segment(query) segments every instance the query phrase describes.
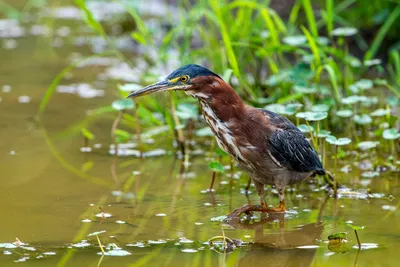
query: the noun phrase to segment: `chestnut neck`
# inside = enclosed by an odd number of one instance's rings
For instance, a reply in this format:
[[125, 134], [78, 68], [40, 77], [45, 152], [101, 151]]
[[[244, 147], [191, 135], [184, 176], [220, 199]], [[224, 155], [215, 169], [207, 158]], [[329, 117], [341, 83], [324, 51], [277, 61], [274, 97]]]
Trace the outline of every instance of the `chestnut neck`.
[[201, 80], [197, 77], [199, 84], [196, 86], [199, 90], [199, 94], [207, 97], [195, 97], [200, 101], [202, 105], [206, 105], [213, 110], [215, 114], [222, 122], [226, 122], [232, 119], [240, 119], [244, 115], [245, 111], [245, 105], [242, 100], [236, 92], [230, 85], [220, 78], [211, 77], [201, 77]]

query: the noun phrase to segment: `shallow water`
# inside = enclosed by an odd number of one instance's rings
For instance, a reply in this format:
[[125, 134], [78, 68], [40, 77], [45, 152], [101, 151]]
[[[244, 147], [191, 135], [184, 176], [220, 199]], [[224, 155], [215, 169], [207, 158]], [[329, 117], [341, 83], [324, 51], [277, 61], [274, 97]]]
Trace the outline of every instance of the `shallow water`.
[[[367, 179], [372, 193], [384, 194], [372, 196], [343, 194], [339, 199], [327, 198], [327, 194], [316, 186], [306, 182], [285, 194], [288, 211], [285, 215], [276, 215], [253, 222], [230, 225], [212, 222], [212, 218], [226, 214], [233, 209], [249, 202], [257, 204], [258, 200], [253, 187], [249, 199], [241, 192], [247, 181], [245, 173], [232, 182], [229, 173], [218, 176], [215, 195], [204, 191], [210, 184], [211, 175], [205, 155], [193, 156], [189, 167], [181, 173], [181, 162], [173, 156], [175, 150], [171, 140], [155, 137], [155, 144], [147, 146], [149, 150], [160, 148], [167, 150], [167, 155], [141, 159], [134, 157], [116, 158], [108, 154], [111, 124], [116, 114], [106, 115], [95, 121], [90, 127], [97, 137], [90, 145], [101, 144], [100, 148], [93, 147], [90, 153], [80, 152], [83, 142], [80, 132], [73, 129], [84, 120], [86, 111], [109, 104], [115, 98], [115, 81], [105, 82], [100, 88], [105, 90], [103, 97], [85, 99], [76, 95], [54, 93], [41, 124], [35, 118], [42, 96], [54, 77], [67, 65], [67, 57], [73, 52], [89, 53], [89, 49], [85, 46], [77, 48], [67, 43], [57, 49], [49, 46], [49, 40], [43, 37], [26, 36], [17, 40], [17, 48], [9, 50], [0, 47], [0, 126], [0, 172], [1, 176], [0, 195], [1, 224], [0, 231], [0, 266], [20, 265], [16, 261], [26, 258], [25, 266], [188, 266], [353, 266], [356, 260], [358, 266], [397, 266], [400, 228], [399, 205], [400, 187], [398, 174], [388, 173], [372, 178], [361, 178], [358, 171], [342, 174], [339, 179], [355, 191], [362, 192]], [[224, 234], [228, 237], [242, 240], [246, 245], [226, 254], [212, 250], [206, 240]], [[96, 238], [87, 234], [103, 230], [107, 231], [99, 236], [104, 245], [112, 243], [132, 254], [122, 257], [100, 256]], [[63, 80], [62, 84], [94, 83], [101, 68], [88, 67], [75, 72], [70, 80]], [[349, 233], [346, 253], [332, 252], [325, 241], [330, 234], [344, 231]], [[377, 248], [366, 249], [359, 252], [353, 246], [357, 244], [354, 233], [344, 225], [348, 220], [366, 228], [358, 233], [362, 243], [377, 244]], [[276, 205], [278, 197], [269, 188], [267, 202]], [[17, 239], [26, 244], [16, 248], [5, 248]], [[96, 217], [100, 212], [99, 207], [113, 216], [106, 218]], [[19, 103], [19, 96], [30, 96], [29, 103]], [[72, 246], [85, 240], [91, 245], [80, 248]], [[43, 254], [55, 251], [55, 255]], [[81, 222], [87, 218], [92, 222]]]

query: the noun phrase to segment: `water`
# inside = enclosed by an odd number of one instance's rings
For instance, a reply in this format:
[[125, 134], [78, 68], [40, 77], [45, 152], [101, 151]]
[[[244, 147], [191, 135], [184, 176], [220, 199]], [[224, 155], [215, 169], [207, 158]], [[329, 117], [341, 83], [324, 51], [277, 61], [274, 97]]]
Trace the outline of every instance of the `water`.
[[[105, 67], [87, 67], [74, 72], [70, 79], [61, 81], [63, 85], [90, 83], [93, 88], [104, 90], [104, 96], [87, 98], [74, 94], [54, 93], [41, 123], [35, 119], [41, 99], [52, 80], [67, 64], [67, 58], [74, 52], [90, 54], [88, 46], [76, 47], [63, 36], [63, 45], [57, 48], [51, 47], [49, 37], [27, 35], [23, 38], [16, 38], [16, 47], [10, 50], [1, 47], [0, 84], [0, 140], [0, 171], [1, 175], [0, 194], [1, 228], [0, 234], [0, 266], [13, 266], [24, 260], [26, 266], [266, 266], [352, 266], [356, 260], [358, 266], [397, 266], [400, 227], [399, 208], [400, 187], [398, 174], [385, 174], [372, 178], [361, 178], [359, 171], [353, 166], [353, 171], [346, 174], [342, 173], [340, 179], [359, 195], [345, 193], [338, 199], [326, 198], [326, 193], [307, 183], [298, 186], [294, 192], [286, 192], [286, 201], [289, 211], [284, 215], [276, 215], [250, 223], [228, 225], [210, 221], [248, 202], [257, 203], [258, 199], [252, 186], [249, 200], [241, 191], [248, 181], [245, 174], [231, 183], [230, 172], [217, 177], [216, 194], [203, 193], [210, 183], [211, 175], [204, 155], [193, 156], [189, 167], [182, 173], [180, 160], [175, 159], [171, 140], [155, 136], [155, 143], [148, 146], [149, 150], [164, 149], [168, 154], [141, 159], [134, 157], [115, 158], [107, 153], [111, 144], [110, 129], [116, 113], [94, 118], [85, 115], [88, 110], [107, 105], [115, 98], [116, 81], [95, 82]], [[245, 245], [227, 253], [219, 253], [208, 244], [209, 238], [222, 235], [243, 241]], [[96, 237], [87, 234], [105, 230], [99, 237], [104, 246], [113, 243], [131, 255], [124, 256], [100, 256]], [[348, 231], [348, 240], [343, 253], [336, 252], [325, 242], [330, 234]], [[89, 122], [96, 139], [90, 143], [92, 151], [88, 153], [79, 151], [84, 144], [79, 130], [80, 125]], [[344, 225], [348, 221], [366, 227], [358, 233], [362, 243], [373, 243], [358, 254], [354, 232]], [[277, 195], [268, 189], [267, 203], [277, 204]], [[57, 28], [76, 25], [68, 21], [56, 21]], [[376, 195], [365, 197], [366, 184]], [[95, 217], [101, 212], [100, 207], [112, 217]], [[26, 245], [18, 243], [11, 245], [17, 239]], [[353, 162], [340, 162], [343, 166]]]

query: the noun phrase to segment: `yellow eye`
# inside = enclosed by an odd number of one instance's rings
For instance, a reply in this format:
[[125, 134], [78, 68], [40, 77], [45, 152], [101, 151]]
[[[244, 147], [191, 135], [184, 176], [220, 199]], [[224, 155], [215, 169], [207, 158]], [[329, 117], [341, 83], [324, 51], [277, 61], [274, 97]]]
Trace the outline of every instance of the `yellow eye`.
[[186, 76], [182, 76], [178, 79], [182, 82], [187, 82], [189, 78], [189, 77], [185, 75]]

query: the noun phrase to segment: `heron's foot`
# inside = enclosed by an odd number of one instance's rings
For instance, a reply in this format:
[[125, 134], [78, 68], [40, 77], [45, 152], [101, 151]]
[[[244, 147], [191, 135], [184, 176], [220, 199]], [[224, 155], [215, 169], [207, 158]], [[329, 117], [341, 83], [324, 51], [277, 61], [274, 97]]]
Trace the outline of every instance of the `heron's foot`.
[[273, 208], [271, 208], [269, 209], [273, 210], [273, 212], [285, 212], [286, 209], [285, 206], [284, 202], [280, 202], [278, 206]]
[[240, 215], [244, 213], [248, 215], [252, 213], [251, 212], [255, 211], [260, 212], [271, 213], [284, 212], [285, 210], [285, 206], [280, 204], [278, 207], [274, 208], [270, 208], [265, 205], [255, 205], [247, 204], [236, 209], [229, 214], [227, 216], [226, 220], [229, 221], [235, 220], [240, 218]]

